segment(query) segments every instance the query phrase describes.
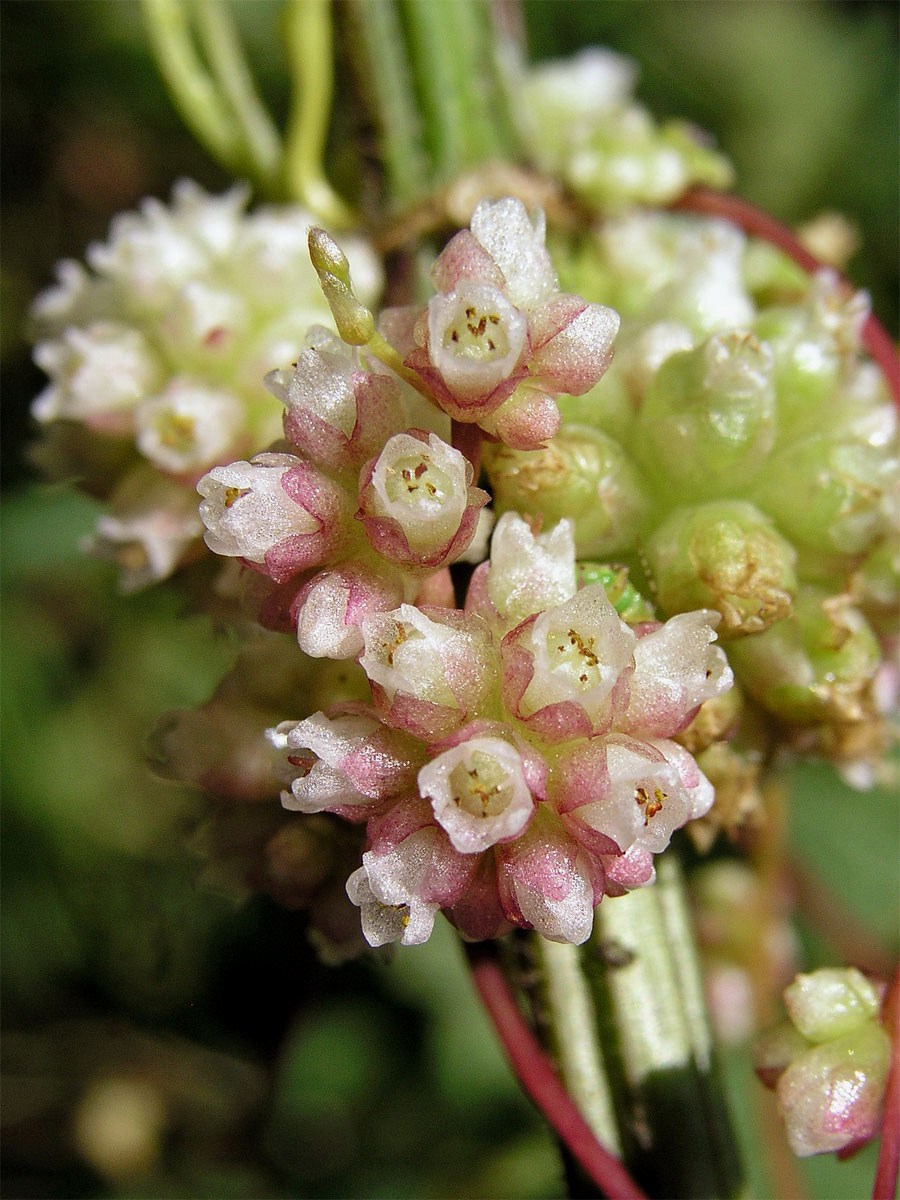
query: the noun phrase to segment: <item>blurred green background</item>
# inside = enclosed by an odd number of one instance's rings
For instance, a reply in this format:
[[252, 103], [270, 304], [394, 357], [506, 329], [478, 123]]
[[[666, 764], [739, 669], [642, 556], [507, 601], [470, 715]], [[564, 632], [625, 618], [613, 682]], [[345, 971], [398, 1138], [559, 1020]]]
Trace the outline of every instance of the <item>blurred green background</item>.
[[[169, 594], [118, 597], [111, 567], [82, 559], [76, 547], [95, 519], [94, 504], [66, 489], [39, 484], [27, 467], [28, 406], [42, 385], [27, 344], [27, 306], [61, 256], [81, 257], [88, 241], [105, 236], [111, 215], [149, 194], [164, 196], [184, 173], [215, 189], [228, 183], [182, 129], [147, 57], [137, 7], [128, 0], [3, 0], [2, 86], [3, 708], [3, 947], [5, 1196], [553, 1197], [562, 1191], [552, 1140], [515, 1086], [472, 995], [458, 948], [446, 927], [424, 948], [398, 953], [392, 966], [372, 961], [331, 969], [319, 966], [303, 938], [303, 918], [260, 898], [240, 907], [199, 887], [188, 836], [205, 809], [201, 797], [151, 778], [143, 763], [145, 733], [162, 711], [205, 700], [235, 651]], [[897, 4], [776, 0], [525, 0], [531, 55], [561, 55], [593, 41], [634, 56], [642, 66], [638, 94], [657, 115], [691, 117], [715, 136], [737, 165], [740, 192], [792, 223], [835, 208], [858, 224], [863, 244], [848, 273], [871, 292], [882, 320], [896, 333], [898, 292]], [[893, 793], [852, 794], [823, 767], [797, 772], [792, 821], [794, 850], [891, 950], [897, 946], [897, 806]], [[276, 0], [248, 0], [236, 6], [263, 89], [277, 112], [285, 108]], [[813, 1196], [844, 1198], [868, 1193], [874, 1162], [870, 1151], [845, 1165], [821, 1161], [803, 1165]], [[148, 1145], [131, 1149], [140, 1168], [125, 1177], [97, 1147], [96, 1128], [111, 1129], [131, 1103], [142, 1114]], [[728, 1064], [749, 1145], [756, 1141], [745, 1055]], [[756, 1196], [774, 1195], [755, 1152], [752, 1157]], [[826, 960], [829, 948], [808, 937], [810, 961]]]

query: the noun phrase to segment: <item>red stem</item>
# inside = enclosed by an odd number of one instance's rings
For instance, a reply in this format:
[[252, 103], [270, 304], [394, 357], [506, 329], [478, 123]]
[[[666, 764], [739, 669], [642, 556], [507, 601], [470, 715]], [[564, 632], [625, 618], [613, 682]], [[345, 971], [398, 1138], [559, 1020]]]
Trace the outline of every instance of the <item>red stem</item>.
[[610, 1200], [646, 1200], [645, 1194], [631, 1178], [621, 1162], [598, 1141], [564, 1088], [551, 1061], [542, 1049], [521, 1013], [496, 957], [496, 950], [490, 942], [465, 946], [474, 981], [520, 1083], [543, 1114], [564, 1144], [594, 1182]]
[[900, 967], [886, 997], [883, 1008], [885, 1025], [893, 1043], [891, 1067], [888, 1078], [879, 1155], [873, 1191], [873, 1200], [895, 1200], [897, 1188], [898, 1170], [900, 1166]]
[[472, 465], [474, 472], [472, 482], [477, 485], [480, 471], [481, 449], [484, 437], [483, 431], [475, 424], [465, 423], [453, 419], [451, 423], [451, 444], [467, 458]]
[[[674, 208], [728, 219], [751, 235], [759, 237], [775, 245], [807, 271], [813, 273], [823, 268], [823, 264], [804, 248], [792, 230], [752, 204], [735, 196], [703, 188], [692, 188], [674, 204]], [[900, 359], [891, 337], [875, 317], [870, 315], [863, 326], [861, 342], [882, 371], [896, 402], [900, 407]], [[847, 287], [853, 286], [840, 276]]]

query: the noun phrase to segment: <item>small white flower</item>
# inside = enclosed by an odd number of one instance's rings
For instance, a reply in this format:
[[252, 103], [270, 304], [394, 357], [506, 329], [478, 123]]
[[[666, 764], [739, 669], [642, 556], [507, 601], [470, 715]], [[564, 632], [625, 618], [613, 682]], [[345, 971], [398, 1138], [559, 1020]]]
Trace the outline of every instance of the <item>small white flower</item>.
[[149, 342], [138, 330], [112, 322], [98, 322], [85, 329], [69, 328], [59, 340], [39, 342], [34, 351], [35, 362], [50, 376], [52, 382], [35, 401], [32, 410], [35, 417], [42, 422], [61, 418], [94, 422], [116, 414], [128, 413], [151, 391], [159, 385], [163, 376], [163, 364]]
[[454, 847], [462, 853], [475, 853], [517, 836], [532, 817], [535, 803], [524, 777], [521, 756], [511, 744], [500, 737], [475, 737], [438, 755], [418, 772], [419, 794], [430, 800], [436, 820], [446, 831]]
[[162, 394], [144, 402], [136, 412], [136, 444], [141, 453], [163, 470], [175, 474], [188, 474], [204, 469], [227, 455], [242, 431], [244, 422], [244, 408], [239, 398], [224, 390], [215, 390], [191, 380], [175, 379]]
[[474, 400], [487, 395], [512, 374], [525, 345], [527, 334], [526, 315], [516, 307], [496, 288], [488, 284], [462, 281], [453, 293], [433, 296], [428, 305], [429, 355], [450, 392], [462, 401]]
[[535, 535], [528, 523], [516, 513], [503, 513], [497, 522], [491, 544], [490, 566], [487, 578], [487, 590], [492, 603], [510, 628], [535, 612], [563, 603], [576, 593], [575, 552], [572, 521], [562, 520], [548, 532]]

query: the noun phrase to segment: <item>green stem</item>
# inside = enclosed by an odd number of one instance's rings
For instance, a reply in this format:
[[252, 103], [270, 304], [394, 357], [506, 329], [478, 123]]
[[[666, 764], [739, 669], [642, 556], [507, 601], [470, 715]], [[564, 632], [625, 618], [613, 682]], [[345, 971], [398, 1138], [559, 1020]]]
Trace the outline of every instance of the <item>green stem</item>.
[[143, 13], [152, 51], [175, 104], [191, 131], [220, 163], [233, 174], [241, 176], [247, 166], [239, 132], [224, 100], [196, 53], [191, 37], [184, 5], [178, 0], [142, 0]]
[[590, 990], [581, 969], [578, 949], [571, 945], [550, 942], [534, 933], [532, 943], [540, 979], [540, 1011], [547, 1030], [559, 1072], [567, 1090], [598, 1140], [621, 1158], [622, 1150], [614, 1113], [612, 1097], [596, 1037], [596, 1016]]
[[318, 219], [334, 227], [345, 227], [353, 222], [350, 211], [325, 178], [322, 166], [330, 116], [333, 84], [332, 42], [330, 0], [289, 0], [284, 15], [284, 37], [292, 85], [292, 100], [285, 138], [284, 175], [288, 195], [307, 205]]
[[651, 1194], [669, 1197], [731, 1197], [740, 1194], [741, 1174], [714, 1053], [680, 871], [671, 851], [657, 860], [658, 882], [622, 897], [605, 899], [597, 911], [594, 933], [587, 949], [587, 966], [593, 982], [604, 1053], [617, 1102], [625, 1159], [635, 1177]]
[[361, 88], [366, 92], [368, 106], [378, 131], [380, 157], [384, 166], [390, 206], [400, 208], [411, 205], [427, 191], [429, 163], [422, 139], [421, 120], [410, 76], [403, 35], [394, 0], [346, 0], [343, 9]]
[[232, 16], [224, 0], [194, 0], [198, 30], [215, 80], [230, 105], [243, 142], [244, 150], [257, 178], [265, 184], [271, 193], [277, 185], [281, 156], [280, 137], [256, 90]]
[[401, 0], [404, 22], [408, 33], [410, 58], [412, 62], [425, 125], [425, 135], [434, 166], [432, 184], [444, 182], [456, 174], [466, 165], [464, 119], [464, 97], [470, 84], [464, 81], [461, 87], [457, 62], [460, 51], [460, 30], [454, 18], [457, 11], [457, 0]]

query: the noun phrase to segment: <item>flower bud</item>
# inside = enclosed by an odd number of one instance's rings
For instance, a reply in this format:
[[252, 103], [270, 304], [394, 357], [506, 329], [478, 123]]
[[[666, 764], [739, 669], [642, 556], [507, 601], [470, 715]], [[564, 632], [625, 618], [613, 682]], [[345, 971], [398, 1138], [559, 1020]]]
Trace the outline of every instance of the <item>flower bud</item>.
[[308, 234], [308, 246], [310, 259], [317, 274], [328, 273], [349, 288], [350, 284], [350, 267], [348, 259], [339, 245], [329, 233], [320, 227], [312, 227]]
[[869, 1019], [878, 1017], [880, 1006], [879, 992], [857, 968], [836, 969], [822, 968], [810, 974], [799, 974], [783, 993], [783, 998], [791, 1020], [804, 1037], [815, 1043], [830, 1041], [853, 1032]]
[[751, 334], [737, 331], [714, 335], [696, 349], [671, 355], [659, 368], [643, 400], [636, 432], [643, 461], [662, 494], [682, 502], [731, 495], [746, 486], [759, 472], [776, 440], [775, 397], [772, 379], [774, 360], [771, 350]]
[[644, 484], [636, 467], [618, 443], [606, 435], [581, 426], [566, 428], [542, 449], [523, 453], [502, 444], [485, 448], [485, 466], [493, 489], [495, 508], [500, 512], [513, 511], [542, 517], [547, 524], [554, 524], [565, 516], [573, 521], [578, 557], [614, 554], [632, 547], [648, 504]]
[[754, 1061], [762, 1081], [776, 1090], [778, 1105], [792, 1150], [799, 1156], [835, 1151], [867, 1141], [877, 1132], [892, 1053], [891, 1039], [879, 1022], [879, 993], [856, 968], [840, 970], [825, 968], [799, 977], [783, 992], [790, 1019], [763, 1036], [754, 1050]]
[[878, 633], [890, 635], [896, 633], [898, 609], [900, 605], [900, 545], [896, 538], [890, 538], [872, 551], [853, 575], [851, 581], [851, 592], [856, 602]]
[[647, 542], [645, 552], [649, 571], [655, 584], [659, 604], [666, 613], [686, 612], [698, 608], [713, 608], [722, 615], [719, 632], [725, 638], [760, 632], [789, 614], [797, 584], [794, 569], [796, 552], [761, 512], [748, 502], [723, 500], [674, 510]]

